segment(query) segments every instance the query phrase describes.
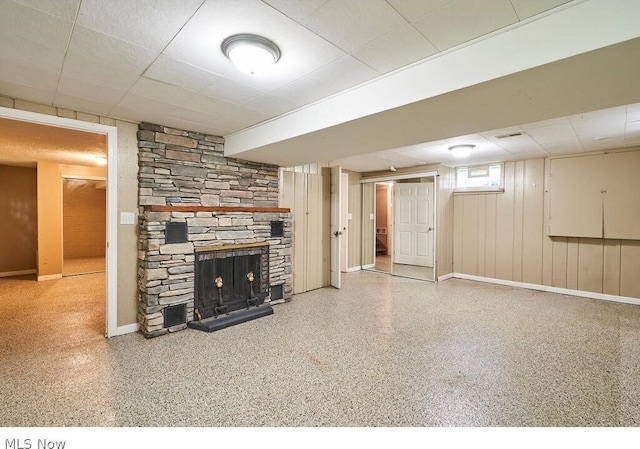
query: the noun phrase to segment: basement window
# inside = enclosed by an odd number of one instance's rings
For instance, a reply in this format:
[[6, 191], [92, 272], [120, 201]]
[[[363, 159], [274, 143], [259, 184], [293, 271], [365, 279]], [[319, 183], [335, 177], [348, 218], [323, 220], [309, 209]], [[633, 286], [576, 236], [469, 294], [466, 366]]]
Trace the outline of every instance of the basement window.
[[460, 167], [456, 168], [456, 187], [455, 192], [503, 192], [503, 163]]

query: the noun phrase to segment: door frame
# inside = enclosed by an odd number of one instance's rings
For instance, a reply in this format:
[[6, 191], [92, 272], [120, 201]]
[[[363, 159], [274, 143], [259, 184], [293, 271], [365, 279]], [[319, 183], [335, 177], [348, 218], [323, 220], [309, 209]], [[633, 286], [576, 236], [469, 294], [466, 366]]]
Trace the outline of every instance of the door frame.
[[0, 118], [27, 122], [105, 135], [106, 139], [107, 153], [107, 218], [106, 223], [107, 231], [106, 254], [106, 313], [105, 334], [107, 338], [132, 332], [132, 325], [118, 326], [117, 321], [117, 241], [117, 226], [118, 222], [117, 195], [117, 127], [100, 124], [17, 109], [0, 107]]
[[[384, 175], [376, 177], [360, 179], [362, 185], [370, 183], [385, 182], [394, 181], [403, 179], [426, 178], [432, 177], [433, 181], [433, 216], [434, 220], [433, 233], [433, 279], [428, 281], [437, 282], [437, 240], [436, 236], [438, 231], [437, 226], [438, 221], [437, 212], [437, 179], [439, 175], [438, 170], [430, 170], [430, 171], [410, 173], [394, 174]], [[364, 222], [365, 224], [364, 214], [365, 208], [364, 201], [362, 201], [362, 212], [363, 217], [362, 222], [363, 226], [361, 234], [362, 239], [363, 257], [365, 248], [364, 235]], [[374, 253], [375, 257], [375, 231], [373, 237]], [[361, 269], [368, 269], [371, 267], [361, 265]], [[375, 195], [373, 196], [374, 206], [374, 215], [375, 213]], [[389, 274], [393, 275], [393, 271]]]

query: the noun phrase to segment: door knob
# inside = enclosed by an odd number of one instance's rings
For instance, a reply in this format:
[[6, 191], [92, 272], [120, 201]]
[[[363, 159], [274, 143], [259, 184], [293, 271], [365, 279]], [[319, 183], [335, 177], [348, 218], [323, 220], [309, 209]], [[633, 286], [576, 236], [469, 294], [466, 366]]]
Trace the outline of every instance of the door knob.
[[434, 229], [431, 227], [430, 226], [427, 230], [427, 232], [431, 231]]
[[343, 233], [342, 231], [341, 231], [336, 231], [332, 234], [335, 234], [333, 235], [337, 237], [344, 234]]

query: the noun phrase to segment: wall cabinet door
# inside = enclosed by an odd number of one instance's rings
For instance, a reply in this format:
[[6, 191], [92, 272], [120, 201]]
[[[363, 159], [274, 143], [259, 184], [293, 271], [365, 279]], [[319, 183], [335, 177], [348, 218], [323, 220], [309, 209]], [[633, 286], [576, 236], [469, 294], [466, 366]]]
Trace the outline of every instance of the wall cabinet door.
[[548, 180], [549, 210], [548, 236], [552, 236], [640, 240], [640, 151], [629, 151], [550, 159]]
[[553, 236], [602, 238], [603, 201], [602, 196], [603, 154], [576, 157], [550, 159], [550, 168], [548, 189], [549, 193], [549, 226], [548, 235]]
[[606, 177], [604, 199], [604, 238], [616, 239], [640, 240], [640, 151], [632, 151], [628, 152], [612, 153], [605, 155], [606, 167]]

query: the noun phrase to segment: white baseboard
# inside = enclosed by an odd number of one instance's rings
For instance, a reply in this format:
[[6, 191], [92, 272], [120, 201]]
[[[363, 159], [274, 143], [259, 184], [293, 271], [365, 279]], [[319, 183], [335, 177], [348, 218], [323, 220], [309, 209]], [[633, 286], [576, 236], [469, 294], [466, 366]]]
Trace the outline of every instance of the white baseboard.
[[354, 267], [350, 267], [345, 269], [345, 272], [351, 272], [360, 271], [362, 268], [360, 266], [356, 266]]
[[30, 269], [26, 270], [20, 270], [16, 271], [2, 272], [0, 273], [0, 277], [9, 277], [33, 274], [37, 273], [37, 269]]
[[37, 280], [40, 281], [54, 280], [58, 279], [62, 279], [62, 274], [60, 273], [61, 274], [48, 275], [44, 275], [42, 276], [38, 275]]
[[640, 299], [636, 298], [584, 291], [527, 283], [470, 275], [459, 273], [453, 273], [453, 277], [456, 278], [508, 286], [528, 289], [547, 292], [602, 300], [636, 305], [640, 305]]
[[136, 332], [139, 330], [139, 325], [138, 323], [134, 323], [129, 325], [119, 326], [112, 330], [107, 337], [109, 338]]
[[454, 273], [451, 273], [447, 274], [440, 276], [437, 278], [437, 282], [441, 282], [454, 277]]
[[363, 265], [362, 267], [363, 271], [364, 269], [368, 269], [375, 268], [375, 264], [372, 264], [368, 265]]

